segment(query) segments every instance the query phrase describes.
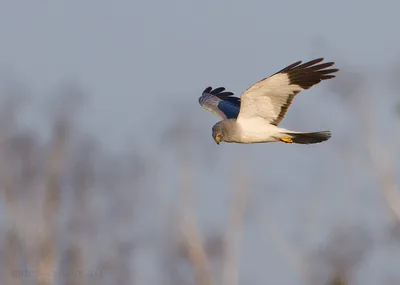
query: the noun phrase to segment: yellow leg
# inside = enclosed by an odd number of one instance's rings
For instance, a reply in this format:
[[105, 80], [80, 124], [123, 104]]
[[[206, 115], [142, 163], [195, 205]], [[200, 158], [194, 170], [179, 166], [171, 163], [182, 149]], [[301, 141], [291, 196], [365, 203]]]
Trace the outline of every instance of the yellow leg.
[[293, 140], [290, 138], [281, 138], [281, 141], [285, 143], [293, 143]]

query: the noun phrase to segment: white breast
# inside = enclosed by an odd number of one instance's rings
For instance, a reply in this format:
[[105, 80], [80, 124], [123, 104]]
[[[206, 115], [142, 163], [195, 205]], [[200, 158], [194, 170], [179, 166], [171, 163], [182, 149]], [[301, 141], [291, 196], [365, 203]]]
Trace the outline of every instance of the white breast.
[[245, 142], [271, 142], [276, 141], [275, 135], [276, 135], [280, 128], [270, 124], [264, 119], [257, 117], [251, 118], [241, 118], [237, 120], [237, 124], [238, 124], [241, 130], [241, 139]]

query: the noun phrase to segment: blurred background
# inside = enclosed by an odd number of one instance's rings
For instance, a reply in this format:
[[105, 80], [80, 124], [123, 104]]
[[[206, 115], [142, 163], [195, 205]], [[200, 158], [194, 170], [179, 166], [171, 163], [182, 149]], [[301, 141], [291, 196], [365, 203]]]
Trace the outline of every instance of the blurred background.
[[[300, 284], [308, 285], [331, 284], [400, 284], [400, 193], [399, 189], [400, 111], [399, 99], [400, 73], [399, 2], [386, 0], [286, 1], [223, 0], [183, 1], [26, 0], [0, 1], [0, 284], [10, 285], [153, 284], [179, 285]], [[210, 129], [219, 119], [200, 107], [197, 100], [206, 86], [223, 86], [238, 96], [250, 85], [298, 60], [306, 61], [317, 57], [335, 62], [340, 71], [335, 78], [297, 96], [281, 126], [300, 131], [332, 130], [333, 137], [326, 143], [315, 145], [258, 144], [254, 145], [214, 144]]]

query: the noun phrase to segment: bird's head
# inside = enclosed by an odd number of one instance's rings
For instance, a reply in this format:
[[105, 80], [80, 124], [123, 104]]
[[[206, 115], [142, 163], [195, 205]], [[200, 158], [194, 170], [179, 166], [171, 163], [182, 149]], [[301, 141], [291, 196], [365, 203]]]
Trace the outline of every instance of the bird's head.
[[224, 141], [224, 136], [226, 132], [225, 129], [224, 123], [222, 121], [215, 124], [212, 129], [212, 135], [214, 139], [215, 142], [219, 145], [220, 142], [223, 141]]

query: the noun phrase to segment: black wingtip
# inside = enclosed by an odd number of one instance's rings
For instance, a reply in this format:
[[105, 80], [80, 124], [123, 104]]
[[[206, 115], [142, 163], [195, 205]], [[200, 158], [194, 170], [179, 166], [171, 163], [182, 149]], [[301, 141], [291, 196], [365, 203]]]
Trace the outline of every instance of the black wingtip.
[[304, 63], [300, 65], [293, 64], [283, 69], [281, 72], [285, 73], [289, 76], [290, 84], [294, 84], [298, 85], [304, 89], [308, 89], [314, 85], [319, 83], [320, 81], [330, 79], [336, 77], [331, 73], [335, 73], [340, 70], [335, 68], [327, 69], [335, 64], [334, 62], [319, 63], [325, 59], [321, 57]]
[[210, 86], [203, 91], [203, 93], [208, 93], [216, 96], [222, 99], [225, 99], [229, 97], [230, 96], [234, 95], [234, 93], [229, 91], [223, 92], [226, 90], [225, 87], [218, 87], [214, 89]]
[[205, 88], [203, 92], [204, 93], [210, 93], [212, 91], [212, 87], [210, 86], [206, 88]]
[[219, 88], [215, 88], [215, 89], [211, 91], [211, 94], [216, 95], [224, 91], [226, 89], [223, 87], [217, 87]]

